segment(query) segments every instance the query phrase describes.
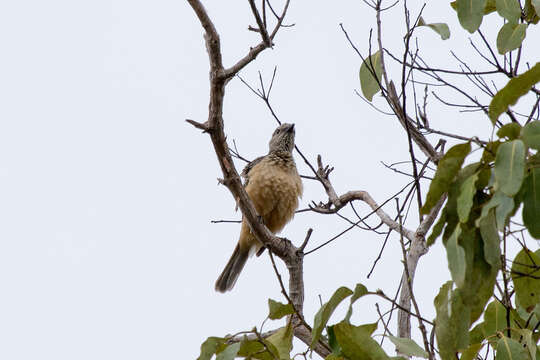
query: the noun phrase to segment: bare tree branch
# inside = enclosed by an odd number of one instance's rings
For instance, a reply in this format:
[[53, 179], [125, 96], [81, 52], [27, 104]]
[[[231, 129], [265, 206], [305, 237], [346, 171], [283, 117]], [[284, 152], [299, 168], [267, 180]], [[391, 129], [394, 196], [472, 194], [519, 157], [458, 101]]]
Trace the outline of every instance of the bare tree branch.
[[[426, 329], [421, 317], [419, 308], [415, 298], [412, 286], [412, 282], [413, 278], [411, 276], [408, 265], [409, 261], [408, 261], [412, 251], [407, 252], [405, 248], [405, 244], [403, 240], [403, 235], [400, 238], [400, 243], [404, 260], [403, 264], [404, 266], [403, 279], [405, 286], [402, 287], [401, 294], [408, 293], [409, 296], [413, 303], [418, 320], [420, 330], [423, 338], [425, 350], [428, 352], [430, 360], [433, 360], [433, 354], [431, 353]], [[402, 216], [398, 214], [400, 226], [402, 225]], [[396, 206], [399, 212], [399, 202], [396, 198]], [[398, 331], [402, 331], [401, 322], [398, 327]], [[404, 334], [408, 336], [402, 336], [403, 337], [410, 338], [410, 334]], [[400, 309], [400, 312], [405, 312], [404, 310]], [[410, 321], [410, 316], [406, 319]], [[400, 304], [402, 306], [406, 304]], [[402, 334], [398, 334], [401, 336]]]
[[263, 22], [263, 21], [255, 4], [254, 0], [248, 0], [249, 3], [253, 14], [256, 20], [260, 34], [261, 34], [263, 42], [267, 47], [271, 47], [272, 43], [270, 39], [267, 31], [266, 26]]
[[312, 210], [319, 213], [328, 214], [334, 213], [350, 202], [357, 200], [365, 202], [375, 213], [381, 220], [385, 224], [391, 229], [401, 234], [412, 242], [415, 236], [415, 232], [400, 226], [398, 222], [394, 221], [375, 201], [367, 191], [349, 191], [338, 198], [339, 205], [341, 206], [330, 209], [320, 206], [312, 207]]
[[[219, 36], [215, 27], [203, 6], [199, 0], [187, 0], [195, 12], [205, 32], [205, 41], [210, 63], [210, 99], [208, 119], [205, 123], [198, 123], [192, 120], [188, 122], [198, 128], [202, 129], [210, 135], [218, 161], [223, 173], [223, 184], [230, 190], [237, 202], [252, 233], [272, 252], [282, 259], [285, 263], [289, 272], [289, 292], [290, 300], [298, 314], [292, 317], [292, 324], [295, 329], [295, 335], [304, 342], [311, 341], [311, 332], [302, 319], [304, 296], [303, 265], [303, 251], [295, 247], [289, 240], [277, 237], [269, 231], [267, 227], [259, 221], [259, 217], [253, 204], [247, 194], [234, 165], [225, 137], [222, 113], [226, 82], [242, 68], [254, 60], [257, 55], [268, 46], [263, 42], [253, 49], [243, 58], [228, 70], [223, 68]], [[329, 354], [328, 347], [321, 339], [315, 348], [316, 352], [324, 358]], [[270, 36], [270, 41], [274, 38], [285, 16], [289, 4], [287, 0], [281, 17], [278, 21], [274, 30]]]
[[398, 314], [398, 337], [410, 338], [410, 319], [411, 297], [412, 297], [411, 290], [413, 286], [415, 274], [419, 259], [428, 252], [425, 242], [425, 236], [428, 230], [432, 225], [436, 218], [446, 199], [446, 195], [445, 194], [433, 208], [428, 216], [424, 218], [424, 219], [417, 229], [415, 233], [406, 257], [407, 271], [404, 270], [402, 277], [402, 283], [410, 285], [408, 286], [403, 286], [401, 291], [399, 303], [402, 308], [408, 310], [406, 311], [400, 310]]

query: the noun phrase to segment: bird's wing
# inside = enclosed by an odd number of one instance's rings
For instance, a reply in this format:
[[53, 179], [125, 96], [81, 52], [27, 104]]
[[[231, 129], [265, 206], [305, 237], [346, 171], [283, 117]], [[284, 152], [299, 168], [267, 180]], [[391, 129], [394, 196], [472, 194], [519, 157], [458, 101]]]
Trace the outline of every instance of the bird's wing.
[[247, 164], [244, 168], [241, 174], [241, 176], [245, 178], [244, 187], [245, 187], [248, 185], [249, 181], [249, 173], [254, 166], [264, 159], [265, 156], [260, 156]]
[[[248, 186], [249, 180], [249, 173], [254, 166], [264, 159], [264, 156], [260, 156], [250, 162], [246, 165], [241, 173], [241, 176], [245, 179], [244, 183], [244, 187]], [[235, 211], [239, 210], [238, 209], [238, 200], [236, 204]]]

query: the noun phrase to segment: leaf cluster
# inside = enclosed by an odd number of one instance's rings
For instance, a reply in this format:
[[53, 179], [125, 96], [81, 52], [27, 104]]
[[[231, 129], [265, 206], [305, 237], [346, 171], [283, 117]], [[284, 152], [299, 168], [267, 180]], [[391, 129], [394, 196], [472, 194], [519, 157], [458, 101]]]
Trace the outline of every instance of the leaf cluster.
[[[499, 139], [488, 143], [484, 148], [481, 160], [464, 166], [464, 160], [471, 151], [471, 143], [457, 144], [447, 152], [439, 164], [421, 212], [427, 214], [443, 194], [448, 194], [446, 205], [428, 240], [429, 246], [442, 235], [452, 280], [442, 286], [435, 300], [436, 314], [436, 335], [442, 359], [454, 359], [457, 353], [467, 351], [468, 356], [481, 348], [480, 344], [499, 344], [510, 354], [515, 355], [515, 341], [524, 346], [537, 343], [540, 333], [534, 327], [540, 318], [536, 312], [540, 307], [540, 250], [535, 253], [525, 248], [514, 258], [511, 274], [517, 305], [514, 309], [506, 298], [504, 305], [496, 301], [490, 303], [485, 313], [484, 308], [493, 295], [496, 279], [500, 270], [505, 268], [501, 260], [501, 235], [506, 236], [510, 220], [523, 204], [522, 216], [524, 225], [532, 237], [540, 240], [540, 171], [538, 155], [531, 152], [540, 148], [540, 121], [534, 121], [523, 127], [515, 123], [504, 125], [497, 133]], [[503, 311], [513, 315], [512, 319], [504, 322], [505, 326], [492, 324]], [[485, 321], [470, 332], [470, 327], [481, 317], [483, 312]], [[530, 350], [531, 355], [536, 353], [535, 344]]]

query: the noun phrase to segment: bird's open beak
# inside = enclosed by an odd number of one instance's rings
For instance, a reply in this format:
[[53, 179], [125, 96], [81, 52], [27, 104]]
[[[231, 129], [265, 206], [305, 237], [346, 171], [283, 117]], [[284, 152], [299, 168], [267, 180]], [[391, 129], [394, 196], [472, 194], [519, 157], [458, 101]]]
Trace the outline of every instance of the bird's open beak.
[[289, 129], [288, 127], [287, 131], [290, 132], [294, 131], [295, 124], [290, 124]]

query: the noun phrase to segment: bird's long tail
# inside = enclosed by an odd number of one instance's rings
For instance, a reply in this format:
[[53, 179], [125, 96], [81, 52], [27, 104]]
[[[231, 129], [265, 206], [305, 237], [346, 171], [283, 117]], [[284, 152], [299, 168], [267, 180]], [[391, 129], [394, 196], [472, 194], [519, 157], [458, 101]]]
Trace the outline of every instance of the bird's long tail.
[[217, 280], [215, 286], [215, 290], [222, 293], [231, 290], [235, 284], [248, 258], [250, 253], [249, 249], [241, 249], [238, 243], [235, 249], [225, 268]]

